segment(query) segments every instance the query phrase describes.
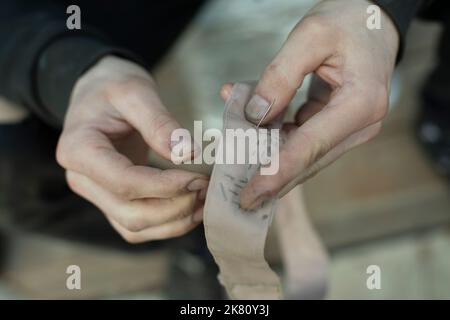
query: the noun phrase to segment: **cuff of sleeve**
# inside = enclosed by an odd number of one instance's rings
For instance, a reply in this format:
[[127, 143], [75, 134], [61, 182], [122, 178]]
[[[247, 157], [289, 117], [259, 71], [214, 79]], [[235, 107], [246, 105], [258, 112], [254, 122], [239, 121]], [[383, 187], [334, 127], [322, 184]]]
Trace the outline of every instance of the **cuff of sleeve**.
[[58, 127], [62, 125], [69, 102], [72, 90], [76, 82], [82, 74], [95, 64], [98, 60], [107, 55], [116, 55], [138, 63], [145, 66], [144, 62], [129, 51], [116, 47], [110, 45], [96, 38], [92, 38], [85, 35], [66, 36], [55, 40], [50, 44], [40, 56], [36, 69], [36, 91], [42, 108], [41, 112], [45, 114], [46, 121]]
[[395, 25], [399, 33], [399, 37], [400, 41], [399, 45], [399, 49], [397, 57], [397, 64], [401, 59], [404, 53], [405, 39], [406, 35], [412, 20], [417, 12], [422, 1], [423, 0], [371, 0], [376, 4], [380, 6], [390, 17]]

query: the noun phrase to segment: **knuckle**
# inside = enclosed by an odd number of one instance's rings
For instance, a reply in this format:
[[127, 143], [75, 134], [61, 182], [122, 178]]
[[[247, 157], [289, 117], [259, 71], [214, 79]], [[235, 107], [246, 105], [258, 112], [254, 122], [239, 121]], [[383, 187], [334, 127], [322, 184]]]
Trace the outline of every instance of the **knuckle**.
[[283, 87], [290, 87], [292, 86], [285, 71], [284, 71], [282, 63], [280, 62], [280, 58], [277, 58], [277, 59], [268, 64], [264, 71], [262, 78], [265, 79], [269, 79], [270, 83], [274, 83], [278, 86]]
[[280, 65], [280, 63], [276, 61], [273, 61], [269, 63], [266, 68], [265, 71], [266, 74], [270, 74], [278, 78], [282, 78], [283, 74], [280, 70], [281, 70]]
[[161, 140], [161, 138], [164, 140], [167, 137], [161, 137], [160, 138], [160, 134], [162, 131], [163, 133], [165, 128], [173, 123], [173, 119], [171, 115], [168, 111], [163, 111], [157, 113], [151, 117], [150, 121], [149, 126], [148, 138], [152, 140]]
[[117, 195], [122, 199], [127, 200], [132, 200], [137, 198], [137, 196], [136, 187], [124, 182], [120, 181], [121, 182], [116, 183], [112, 186], [113, 192]]
[[79, 193], [80, 189], [80, 187], [78, 183], [76, 178], [71, 174], [68, 172], [66, 172], [66, 181], [69, 188], [76, 193]]
[[141, 231], [146, 228], [146, 226], [145, 221], [140, 213], [135, 212], [131, 212], [131, 209], [130, 212], [127, 212], [127, 216], [122, 219], [121, 223], [124, 228], [128, 231], [133, 232], [137, 232]]
[[141, 243], [145, 241], [142, 237], [136, 234], [130, 233], [132, 232], [129, 232], [125, 233], [121, 233], [122, 238], [127, 242], [131, 244], [137, 244]]
[[59, 165], [64, 168], [66, 168], [69, 166], [70, 158], [70, 148], [67, 148], [66, 138], [63, 135], [59, 140], [56, 149], [56, 160]]
[[[174, 198], [164, 199], [165, 205], [165, 212], [170, 213], [165, 215], [167, 218], [163, 219], [164, 222], [175, 221], [180, 220], [186, 217], [192, 213], [195, 202], [195, 195], [193, 201], [190, 200], [191, 196], [188, 194], [183, 196], [185, 199], [179, 197], [176, 201]], [[189, 196], [187, 200], [185, 196]]]
[[127, 217], [122, 220], [122, 226], [126, 229], [131, 232], [137, 232], [141, 231], [145, 228], [145, 224], [143, 223], [142, 219], [135, 217]]
[[167, 239], [181, 236], [185, 234], [191, 230], [192, 229], [192, 225], [187, 223], [178, 227], [169, 229], [163, 234], [161, 234], [161, 239]]
[[172, 237], [177, 237], [182, 236], [189, 232], [192, 228], [192, 226], [191, 225], [188, 225], [184, 226], [184, 227], [180, 229], [175, 231], [171, 236]]
[[324, 16], [318, 15], [311, 15], [303, 18], [295, 29], [300, 28], [304, 30], [305, 34], [309, 34], [313, 38], [326, 34], [330, 29], [334, 29], [330, 19]]
[[77, 127], [79, 128], [67, 130], [62, 133], [58, 141], [56, 148], [55, 155], [57, 163], [64, 168], [68, 169], [79, 166], [82, 160], [87, 153], [89, 149], [88, 149], [91, 143], [86, 137], [84, 127]]
[[188, 216], [192, 213], [192, 204], [189, 203], [182, 207], [177, 209], [176, 212], [176, 216], [175, 214], [176, 219], [182, 219]]

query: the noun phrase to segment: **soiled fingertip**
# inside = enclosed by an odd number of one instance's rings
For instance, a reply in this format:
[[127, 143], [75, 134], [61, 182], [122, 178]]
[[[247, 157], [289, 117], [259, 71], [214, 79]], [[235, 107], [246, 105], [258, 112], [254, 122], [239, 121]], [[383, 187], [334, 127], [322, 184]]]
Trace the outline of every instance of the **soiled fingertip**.
[[231, 93], [233, 85], [233, 83], [225, 83], [222, 87], [220, 91], [220, 95], [223, 100], [226, 101], [231, 97]]

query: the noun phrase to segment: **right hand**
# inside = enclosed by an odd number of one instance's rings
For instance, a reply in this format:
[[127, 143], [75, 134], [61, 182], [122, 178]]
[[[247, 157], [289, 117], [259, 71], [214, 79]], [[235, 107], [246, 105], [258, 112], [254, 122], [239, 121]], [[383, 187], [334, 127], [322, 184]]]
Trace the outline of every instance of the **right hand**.
[[[367, 8], [374, 3], [367, 0], [328, 0], [319, 2], [299, 22], [291, 32], [280, 50], [262, 74], [256, 87], [255, 92], [245, 109], [247, 119], [256, 124], [267, 124], [282, 114], [292, 100], [308, 74], [314, 74], [307, 100], [297, 112], [294, 123], [287, 123], [284, 127], [286, 135], [286, 141], [279, 151], [279, 171], [273, 175], [256, 174], [240, 192], [241, 208], [254, 209], [267, 199], [283, 196], [297, 185], [302, 183], [339, 158], [346, 152], [374, 138], [380, 130], [382, 121], [388, 110], [389, 90], [399, 46], [399, 35], [395, 25], [387, 13], [382, 11], [380, 17], [383, 28], [372, 30], [367, 27]], [[230, 90], [225, 86], [222, 91]]]
[[150, 75], [141, 67], [131, 62], [112, 56], [107, 56], [102, 59], [78, 80], [73, 90], [62, 133], [57, 148], [57, 162], [66, 169], [67, 182], [72, 190], [98, 207], [122, 237], [130, 243], [134, 243], [171, 238], [185, 234], [201, 222], [204, 199], [209, 178], [201, 174], [176, 169], [162, 170], [146, 166], [149, 148], [170, 161], [171, 149], [170, 139], [172, 131], [180, 126], [163, 105], [156, 91], [155, 84]]

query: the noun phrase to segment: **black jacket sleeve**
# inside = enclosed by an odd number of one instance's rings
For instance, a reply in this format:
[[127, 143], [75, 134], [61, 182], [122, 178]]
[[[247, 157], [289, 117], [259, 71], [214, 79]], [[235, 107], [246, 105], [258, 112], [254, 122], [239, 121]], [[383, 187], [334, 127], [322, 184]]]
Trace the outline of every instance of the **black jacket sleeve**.
[[57, 127], [61, 125], [66, 111], [73, 86], [82, 73], [94, 64], [102, 57], [109, 54], [115, 54], [142, 63], [140, 59], [134, 56], [131, 52], [115, 46], [105, 36], [82, 24], [82, 30], [69, 30], [66, 26], [66, 8], [51, 1], [40, 0], [36, 1], [2, 0], [0, 4], [0, 95], [30, 109], [48, 123]]

